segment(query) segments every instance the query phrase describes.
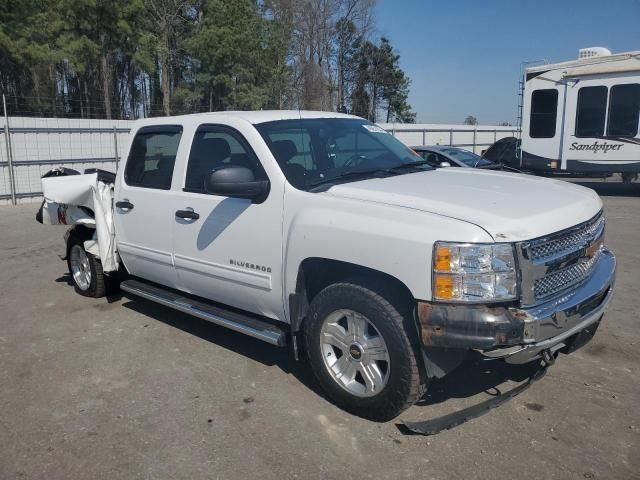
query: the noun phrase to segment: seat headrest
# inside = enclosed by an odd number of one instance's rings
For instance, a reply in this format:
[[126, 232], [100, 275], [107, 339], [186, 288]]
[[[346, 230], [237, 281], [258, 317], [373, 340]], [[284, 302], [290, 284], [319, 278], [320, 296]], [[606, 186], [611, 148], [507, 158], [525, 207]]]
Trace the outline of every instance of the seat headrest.
[[138, 158], [146, 156], [147, 150], [146, 141], [136, 139], [132, 144], [130, 154], [131, 158]]
[[295, 143], [291, 140], [279, 140], [273, 142], [273, 150], [277, 161], [282, 164], [289, 162], [298, 152]]
[[222, 138], [203, 138], [195, 141], [191, 155], [192, 161], [198, 164], [214, 166], [230, 156], [230, 147], [228, 142]]
[[166, 171], [173, 168], [174, 160], [172, 157], [171, 159], [165, 158], [161, 158], [157, 163], [157, 167], [156, 167], [158, 171]]
[[230, 146], [227, 140], [220, 138], [210, 138], [204, 140], [207, 146], [207, 150], [212, 157], [217, 161], [221, 161], [229, 157], [231, 152]]

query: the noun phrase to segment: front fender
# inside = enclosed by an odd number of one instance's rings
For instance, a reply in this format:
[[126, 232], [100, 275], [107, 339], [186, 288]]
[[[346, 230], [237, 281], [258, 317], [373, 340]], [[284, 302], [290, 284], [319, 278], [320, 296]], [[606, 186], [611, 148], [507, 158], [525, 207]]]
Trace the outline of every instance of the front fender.
[[[376, 270], [396, 278], [408, 288], [414, 298], [425, 300], [431, 299], [431, 262], [432, 248], [435, 241], [491, 242], [492, 238], [480, 227], [460, 220], [415, 209], [367, 201], [336, 197], [326, 193], [308, 193], [290, 187], [285, 190], [285, 212], [283, 229], [284, 299], [296, 291], [296, 283], [300, 266], [305, 259], [315, 257], [341, 261]], [[285, 305], [288, 311], [288, 301]]]

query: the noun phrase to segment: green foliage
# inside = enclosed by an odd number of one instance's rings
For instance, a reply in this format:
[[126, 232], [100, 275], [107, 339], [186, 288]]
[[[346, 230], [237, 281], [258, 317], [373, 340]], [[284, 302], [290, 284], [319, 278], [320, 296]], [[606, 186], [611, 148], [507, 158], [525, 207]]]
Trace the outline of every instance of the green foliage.
[[355, 56], [357, 63], [355, 75], [355, 88], [352, 94], [352, 113], [377, 122], [379, 111], [384, 111], [386, 116], [385, 122], [395, 122], [414, 123], [416, 116], [408, 103], [408, 98], [410, 82], [399, 66], [400, 56], [395, 53], [388, 39], [383, 37], [378, 45], [367, 41], [358, 46]]
[[478, 121], [476, 117], [472, 115], [470, 115], [465, 118], [464, 123], [466, 125], [478, 125]]
[[205, 0], [202, 10], [202, 17], [186, 47], [192, 58], [197, 59], [194, 64], [196, 91], [201, 92], [202, 97], [209, 100], [209, 110], [239, 109], [241, 110], [258, 109], [267, 101], [267, 66], [263, 55], [265, 35], [264, 31], [266, 21], [259, 13], [257, 5], [251, 0], [238, 0], [231, 2], [220, 0]]
[[305, 0], [20, 0], [0, 0], [0, 92], [8, 95], [10, 113], [49, 116], [61, 115], [88, 118], [138, 118], [143, 116], [232, 109], [297, 108], [314, 105], [357, 114], [375, 120], [382, 112], [388, 121], [413, 121], [415, 117], [407, 102], [410, 82], [399, 66], [399, 58], [386, 38], [375, 44], [369, 40], [367, 23], [374, 0], [336, 0], [332, 2], [309, 2]]
[[341, 112], [347, 112], [347, 104], [348, 100], [351, 96], [357, 73], [357, 60], [359, 47], [362, 42], [362, 36], [353, 21], [347, 18], [341, 17], [336, 24], [336, 59], [338, 79], [338, 95], [337, 110]]

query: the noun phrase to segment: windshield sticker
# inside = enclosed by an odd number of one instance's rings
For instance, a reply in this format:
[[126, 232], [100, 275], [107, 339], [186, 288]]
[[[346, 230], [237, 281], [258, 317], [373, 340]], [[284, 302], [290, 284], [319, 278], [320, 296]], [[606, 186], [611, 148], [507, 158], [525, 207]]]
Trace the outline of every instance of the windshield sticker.
[[377, 125], [373, 125], [365, 124], [362, 126], [368, 131], [372, 133], [379, 133], [385, 134], [389, 133]]

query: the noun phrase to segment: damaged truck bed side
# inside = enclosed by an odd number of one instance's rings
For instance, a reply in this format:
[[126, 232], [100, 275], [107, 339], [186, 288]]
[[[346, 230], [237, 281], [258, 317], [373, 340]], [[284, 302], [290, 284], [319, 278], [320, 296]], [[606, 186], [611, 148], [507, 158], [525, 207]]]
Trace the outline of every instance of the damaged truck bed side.
[[104, 272], [110, 272], [118, 270], [119, 262], [115, 249], [115, 230], [113, 226], [113, 214], [112, 205], [114, 176], [108, 172], [98, 171], [82, 175], [66, 175], [46, 177], [42, 179], [42, 185], [45, 198], [38, 216], [43, 224], [52, 225], [81, 225], [91, 230], [91, 238], [85, 241], [83, 246], [86, 251], [100, 260]]
[[473, 349], [489, 359], [518, 363], [538, 361], [552, 362], [560, 352], [568, 353], [593, 337], [613, 292], [616, 260], [604, 244], [605, 220], [600, 199], [593, 191], [571, 184], [512, 173], [463, 169], [432, 169], [412, 151], [374, 124], [353, 116], [322, 112], [263, 111], [214, 113], [141, 120], [132, 130], [128, 152], [114, 177], [103, 172], [43, 178], [42, 223], [71, 225], [65, 252], [76, 291], [86, 296], [102, 296], [108, 283], [119, 283], [124, 291], [279, 346], [290, 345], [297, 357], [304, 354], [327, 395], [344, 410], [377, 421], [392, 419], [422, 396], [430, 378], [446, 376]]

